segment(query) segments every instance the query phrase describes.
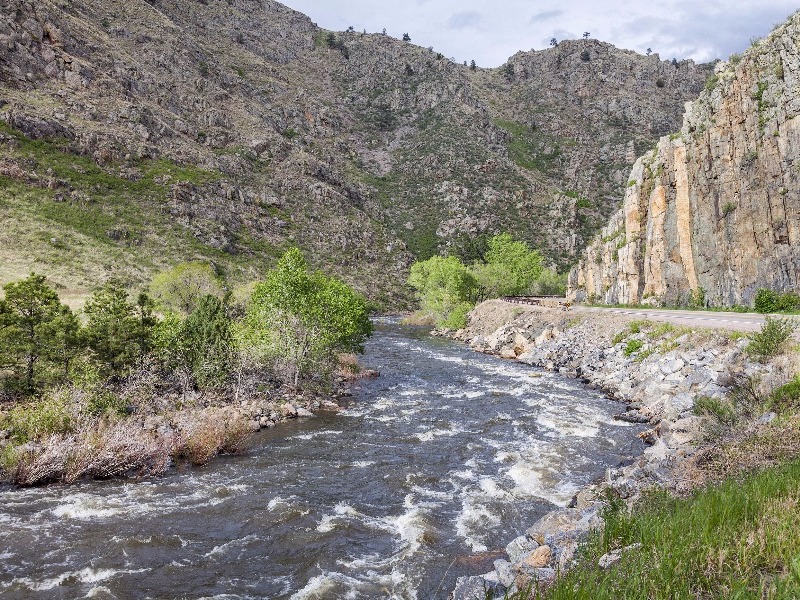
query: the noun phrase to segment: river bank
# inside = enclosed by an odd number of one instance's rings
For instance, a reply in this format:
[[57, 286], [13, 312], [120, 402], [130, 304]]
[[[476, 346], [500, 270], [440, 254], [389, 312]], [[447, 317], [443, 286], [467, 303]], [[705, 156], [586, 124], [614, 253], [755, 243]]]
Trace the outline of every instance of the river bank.
[[[600, 527], [604, 496], [610, 493], [632, 505], [644, 490], [656, 485], [682, 494], [701, 485], [715, 474], [697, 467], [696, 456], [710, 445], [705, 418], [695, 411], [697, 400], [723, 402], [733, 389], [748, 383], [764, 394], [790, 381], [797, 371], [796, 356], [780, 356], [764, 364], [751, 360], [745, 351], [749, 341], [739, 333], [716, 330], [692, 329], [637, 320], [625, 315], [576, 314], [551, 309], [513, 305], [498, 300], [481, 304], [470, 314], [467, 329], [437, 333], [466, 343], [473, 349], [581, 379], [588, 387], [600, 389], [625, 406], [615, 418], [640, 425], [639, 437], [649, 446], [633, 462], [607, 470], [605, 479], [578, 491], [569, 507], [558, 509], [544, 516], [507, 546], [508, 559], [496, 560], [494, 570], [482, 576], [462, 578], [451, 596], [456, 600], [482, 598], [482, 589], [493, 589], [499, 596], [533, 585], [547, 585], [572, 565], [581, 539], [593, 528]], [[775, 415], [754, 415], [765, 426]], [[606, 557], [610, 564], [619, 556]]]
[[[76, 388], [65, 388], [28, 405], [0, 407], [0, 424], [6, 423], [8, 429], [0, 429], [0, 480], [23, 487], [52, 483], [75, 483], [82, 480], [115, 477], [146, 477], [164, 474], [182, 461], [199, 467], [221, 454], [236, 454], [247, 450], [252, 434], [300, 417], [313, 417], [318, 410], [340, 411], [340, 400], [350, 395], [349, 383], [364, 377], [378, 376], [373, 372], [357, 373], [351, 360], [349, 367], [336, 375], [327, 391], [280, 388], [244, 394], [239, 398], [223, 392], [156, 393], [154, 382], [132, 382], [116, 392], [116, 399], [123, 412], [86, 415], [87, 394]], [[13, 427], [21, 421], [27, 431], [37, 431], [37, 427], [48, 427], [54, 430], [51, 434], [29, 441], [15, 440]]]

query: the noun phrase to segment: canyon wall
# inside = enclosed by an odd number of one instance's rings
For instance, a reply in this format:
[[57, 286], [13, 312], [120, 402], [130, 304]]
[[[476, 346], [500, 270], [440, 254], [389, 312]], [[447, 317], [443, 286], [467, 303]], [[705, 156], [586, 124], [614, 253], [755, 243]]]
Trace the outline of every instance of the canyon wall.
[[627, 184], [623, 205], [585, 251], [581, 262], [570, 272], [568, 296], [573, 300], [618, 304], [703, 304], [716, 305], [751, 304], [757, 289], [796, 290], [800, 276], [800, 100], [800, 14], [796, 14], [762, 40], [755, 42], [744, 54], [719, 63], [698, 100], [688, 103], [681, 132], [660, 139], [656, 147], [636, 161]]

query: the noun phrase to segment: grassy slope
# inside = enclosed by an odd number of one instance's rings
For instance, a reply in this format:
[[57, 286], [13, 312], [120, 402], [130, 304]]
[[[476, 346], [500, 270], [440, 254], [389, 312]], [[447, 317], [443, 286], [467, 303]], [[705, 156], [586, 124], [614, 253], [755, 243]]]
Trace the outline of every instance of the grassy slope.
[[[197, 185], [212, 183], [220, 177], [217, 173], [162, 160], [141, 160], [132, 165], [99, 166], [90, 158], [69, 152], [64, 142], [31, 140], [0, 122], [0, 133], [13, 141], [0, 145], [1, 156], [21, 166], [28, 175], [34, 174], [39, 179], [0, 177], [0, 284], [27, 276], [31, 270], [47, 275], [66, 297], [83, 295], [88, 285], [98, 285], [113, 274], [136, 286], [142, 284], [156, 271], [183, 260], [211, 260], [235, 280], [244, 262], [268, 264], [275, 252], [270, 248], [247, 258], [230, 254], [199, 242], [189, 229], [176, 224], [170, 214], [168, 202], [170, 185], [179, 182], [190, 182]], [[58, 182], [52, 190], [48, 188], [48, 181]]]
[[[699, 491], [691, 498], [674, 498], [664, 491], [653, 492], [630, 516], [621, 510], [622, 502], [607, 511], [605, 532], [595, 535], [586, 548], [582, 567], [568, 573], [547, 597], [552, 599], [589, 600], [724, 598], [748, 598], [795, 599], [800, 597], [800, 462], [795, 461], [742, 477], [737, 477]], [[600, 556], [613, 549], [625, 547], [636, 543], [642, 544], [640, 549], [628, 551], [617, 565], [607, 571], [595, 566]]]

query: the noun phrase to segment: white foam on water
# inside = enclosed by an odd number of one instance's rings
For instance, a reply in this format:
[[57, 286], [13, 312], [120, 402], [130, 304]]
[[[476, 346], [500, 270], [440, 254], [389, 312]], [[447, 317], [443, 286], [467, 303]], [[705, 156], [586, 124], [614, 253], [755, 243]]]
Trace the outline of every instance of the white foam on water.
[[322, 430], [307, 434], [297, 435], [292, 437], [291, 439], [309, 440], [314, 439], [319, 437], [328, 436], [339, 435], [344, 432], [340, 430]]
[[541, 415], [535, 419], [537, 424], [561, 435], [571, 437], [579, 437], [592, 438], [599, 436], [599, 428], [595, 425], [583, 424], [570, 420], [548, 415]]
[[126, 507], [122, 505], [117, 505], [107, 504], [105, 498], [85, 493], [76, 493], [63, 498], [64, 503], [52, 509], [52, 513], [58, 517], [65, 517], [70, 519], [83, 520], [101, 519], [115, 516], [126, 512]]
[[467, 432], [458, 425], [456, 425], [451, 423], [451, 428], [447, 429], [429, 429], [423, 432], [415, 432], [413, 435], [421, 442], [428, 442], [438, 437], [452, 437]]
[[216, 546], [210, 551], [204, 555], [205, 558], [209, 558], [213, 556], [219, 556], [224, 554], [230, 549], [245, 545], [250, 542], [258, 539], [256, 535], [252, 534], [243, 538], [235, 539], [220, 545]]
[[508, 492], [500, 488], [496, 481], [489, 477], [484, 477], [479, 480], [479, 485], [482, 491], [488, 496], [492, 498], [505, 498], [509, 496]]
[[128, 570], [104, 569], [96, 569], [88, 567], [80, 570], [63, 573], [55, 577], [38, 581], [27, 578], [15, 578], [12, 583], [19, 583], [25, 586], [32, 591], [47, 591], [60, 586], [69, 579], [74, 579], [81, 583], [89, 584], [103, 582], [119, 574], [127, 574], [140, 573], [150, 571], [150, 569]]
[[515, 495], [541, 498], [558, 506], [567, 506], [578, 488], [569, 478], [569, 474], [554, 474], [551, 469], [543, 468], [537, 468], [525, 460], [515, 463], [505, 474], [514, 481], [515, 487], [513, 491]]
[[360, 460], [362, 461], [355, 461], [352, 465], [353, 467], [360, 468], [365, 468], [376, 464], [376, 461], [364, 460]]
[[374, 420], [380, 422], [391, 422], [397, 420], [398, 420], [399, 416], [385, 415], [378, 415], [380, 416], [371, 417], [367, 416], [372, 420]]
[[455, 519], [456, 532], [474, 552], [485, 552], [489, 548], [480, 540], [480, 534], [485, 531], [490, 527], [498, 525], [501, 522], [499, 516], [495, 515], [484, 505], [477, 503], [474, 497], [467, 495], [462, 500], [462, 509]]
[[[426, 394], [428, 390], [422, 389], [411, 389], [407, 390], [403, 390], [399, 392], [399, 395], [403, 397], [409, 397], [420, 396]], [[395, 404], [393, 403], [390, 405], [392, 406]]]
[[95, 586], [89, 590], [85, 597], [86, 598], [94, 598], [98, 597], [105, 598], [118, 598], [111, 591], [110, 589], [105, 586]]

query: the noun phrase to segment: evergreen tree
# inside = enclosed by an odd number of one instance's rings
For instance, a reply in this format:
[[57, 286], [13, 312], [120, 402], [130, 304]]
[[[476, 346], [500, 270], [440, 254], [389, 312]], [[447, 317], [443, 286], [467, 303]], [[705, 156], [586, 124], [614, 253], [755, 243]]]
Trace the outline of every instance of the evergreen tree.
[[88, 319], [85, 331], [85, 337], [94, 359], [103, 374], [113, 377], [123, 376], [128, 369], [141, 361], [151, 346], [155, 319], [152, 313], [152, 301], [144, 294], [140, 295], [136, 304], [129, 302], [126, 290], [118, 280], [112, 280], [92, 296], [83, 309]]
[[57, 356], [73, 352], [79, 345], [77, 338], [78, 323], [69, 308], [60, 303], [57, 293], [47, 285], [43, 276], [32, 274], [27, 278], [18, 282], [9, 283], [4, 286], [5, 298], [0, 304], [0, 368], [11, 370], [12, 376], [7, 382], [11, 388], [30, 395], [50, 378], [49, 368]]
[[181, 329], [187, 352], [186, 359], [196, 384], [201, 388], [215, 387], [224, 384], [231, 371], [233, 344], [232, 321], [228, 313], [227, 296], [224, 301], [212, 295], [207, 295], [200, 300], [197, 307], [185, 320]]

